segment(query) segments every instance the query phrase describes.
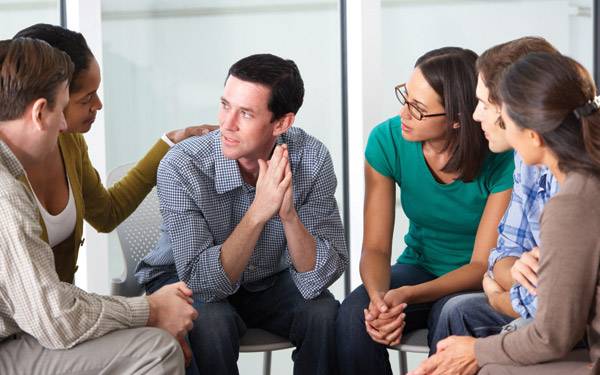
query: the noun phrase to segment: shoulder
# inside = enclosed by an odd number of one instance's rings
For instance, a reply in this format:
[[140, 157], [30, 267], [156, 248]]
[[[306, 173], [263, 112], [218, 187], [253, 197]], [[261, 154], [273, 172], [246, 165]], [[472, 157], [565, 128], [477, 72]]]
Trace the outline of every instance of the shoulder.
[[170, 167], [187, 169], [185, 168], [199, 169], [203, 170], [214, 166], [215, 154], [221, 151], [216, 149], [216, 145], [219, 141], [220, 131], [217, 130], [205, 135], [191, 137], [175, 145], [169, 150], [160, 163], [160, 168]]
[[307, 133], [303, 129], [296, 127], [292, 127], [282, 136], [281, 141], [288, 145], [289, 152], [292, 158], [305, 161], [303, 162], [315, 161], [319, 161], [329, 157], [329, 152], [326, 146], [319, 140], [315, 137]]
[[588, 174], [574, 172], [569, 174], [564, 182], [561, 186], [560, 192], [549, 201], [544, 211], [542, 219], [545, 224], [552, 223], [563, 226], [582, 227], [596, 227], [595, 234], [600, 224], [600, 179]]
[[391, 140], [397, 138], [400, 140], [405, 141], [401, 134], [401, 118], [398, 116], [394, 116], [374, 126], [371, 131], [369, 138], [386, 139]]
[[5, 166], [0, 164], [0, 211], [7, 213], [23, 214], [26, 208], [31, 208], [34, 203], [31, 194], [26, 187], [25, 184], [13, 176]]
[[84, 136], [80, 133], [61, 133], [58, 138], [62, 148], [63, 148], [63, 154], [77, 153], [79, 154], [87, 152], [87, 144]]
[[507, 152], [497, 153], [489, 152], [484, 163], [484, 171], [491, 174], [494, 170], [506, 168], [511, 168], [511, 172], [515, 167], [514, 151], [505, 151]]

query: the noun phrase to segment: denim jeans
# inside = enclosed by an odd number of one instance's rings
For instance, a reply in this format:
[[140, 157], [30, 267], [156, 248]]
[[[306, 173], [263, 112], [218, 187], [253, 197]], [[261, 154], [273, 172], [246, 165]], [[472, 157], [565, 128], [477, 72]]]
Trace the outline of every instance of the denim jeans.
[[[351, 293], [343, 302], [340, 308], [336, 324], [336, 335], [338, 359], [341, 374], [392, 374], [386, 347], [372, 340], [365, 329], [363, 309], [367, 307], [370, 301], [369, 297], [364, 286], [360, 286]], [[437, 317], [446, 299], [444, 298], [432, 303], [409, 304], [405, 311], [406, 315], [404, 332], [408, 332], [422, 328], [429, 328], [430, 333], [436, 325]], [[396, 264], [391, 267], [391, 289], [406, 285], [414, 285], [433, 280], [437, 277], [416, 265], [401, 264]]]
[[[194, 369], [188, 369], [188, 375], [197, 370], [201, 374], [238, 374], [237, 361], [239, 354], [239, 338], [245, 334], [247, 328], [260, 328], [289, 339], [296, 348], [292, 354], [294, 365], [294, 374], [337, 374], [335, 343], [335, 323], [339, 305], [330, 292], [326, 290], [315, 299], [307, 300], [303, 298], [291, 278], [290, 273], [286, 270], [278, 274], [273, 286], [263, 291], [251, 292], [242, 287], [227, 299], [217, 302], [205, 303], [194, 297], [194, 306], [199, 314], [188, 336], [194, 356]], [[163, 285], [178, 281], [176, 278], [165, 279], [149, 284], [147, 288], [148, 292], [153, 292]]]
[[484, 293], [476, 292], [456, 295], [448, 299], [444, 305], [439, 316], [438, 322], [432, 334], [430, 331], [430, 355], [436, 352], [436, 347], [438, 342], [449, 336], [456, 335], [477, 337], [486, 337], [500, 333], [503, 327], [513, 321], [514, 318], [498, 312], [488, 303], [488, 298]]

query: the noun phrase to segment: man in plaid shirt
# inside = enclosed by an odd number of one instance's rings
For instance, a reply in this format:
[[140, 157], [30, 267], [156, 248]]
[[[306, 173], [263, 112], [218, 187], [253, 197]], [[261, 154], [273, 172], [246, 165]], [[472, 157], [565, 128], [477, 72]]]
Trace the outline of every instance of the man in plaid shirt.
[[189, 337], [197, 368], [200, 373], [236, 374], [240, 338], [248, 327], [259, 327], [289, 339], [297, 347], [293, 354], [296, 374], [327, 374], [336, 372], [334, 333], [338, 303], [327, 289], [347, 268], [348, 258], [342, 225], [335, 198], [336, 180], [330, 156], [324, 144], [292, 125], [303, 100], [303, 83], [295, 62], [268, 54], [245, 57], [230, 68], [221, 100], [219, 115], [220, 130], [204, 136], [192, 138], [173, 147], [162, 161], [158, 171], [157, 184], [164, 230], [157, 248], [139, 264], [137, 277], [150, 293], [159, 286], [182, 279], [194, 292], [194, 305], [200, 312]]

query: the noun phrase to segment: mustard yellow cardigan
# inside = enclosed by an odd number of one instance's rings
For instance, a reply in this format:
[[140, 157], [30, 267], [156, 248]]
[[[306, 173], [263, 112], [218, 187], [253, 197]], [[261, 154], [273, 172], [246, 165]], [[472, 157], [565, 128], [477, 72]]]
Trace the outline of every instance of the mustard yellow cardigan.
[[[99, 232], [110, 232], [132, 213], [155, 185], [158, 164], [170, 147], [160, 139], [137, 164], [129, 171], [127, 175], [108, 189], [104, 187], [96, 170], [91, 163], [88, 153], [87, 145], [82, 134], [66, 133], [59, 136], [58, 142], [73, 192], [76, 208], [76, 222], [74, 231], [71, 236], [53, 248], [56, 269], [61, 281], [73, 283], [79, 248], [83, 243], [82, 236], [84, 219]], [[42, 238], [48, 243], [46, 228], [40, 215], [40, 220], [43, 230]]]

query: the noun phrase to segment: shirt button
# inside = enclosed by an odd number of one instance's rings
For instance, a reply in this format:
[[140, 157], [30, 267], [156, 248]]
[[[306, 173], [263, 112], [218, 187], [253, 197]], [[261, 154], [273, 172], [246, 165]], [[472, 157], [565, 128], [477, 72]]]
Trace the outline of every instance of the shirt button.
[[247, 270], [253, 271], [257, 268], [253, 265], [251, 264], [249, 264], [247, 268], [249, 269]]

